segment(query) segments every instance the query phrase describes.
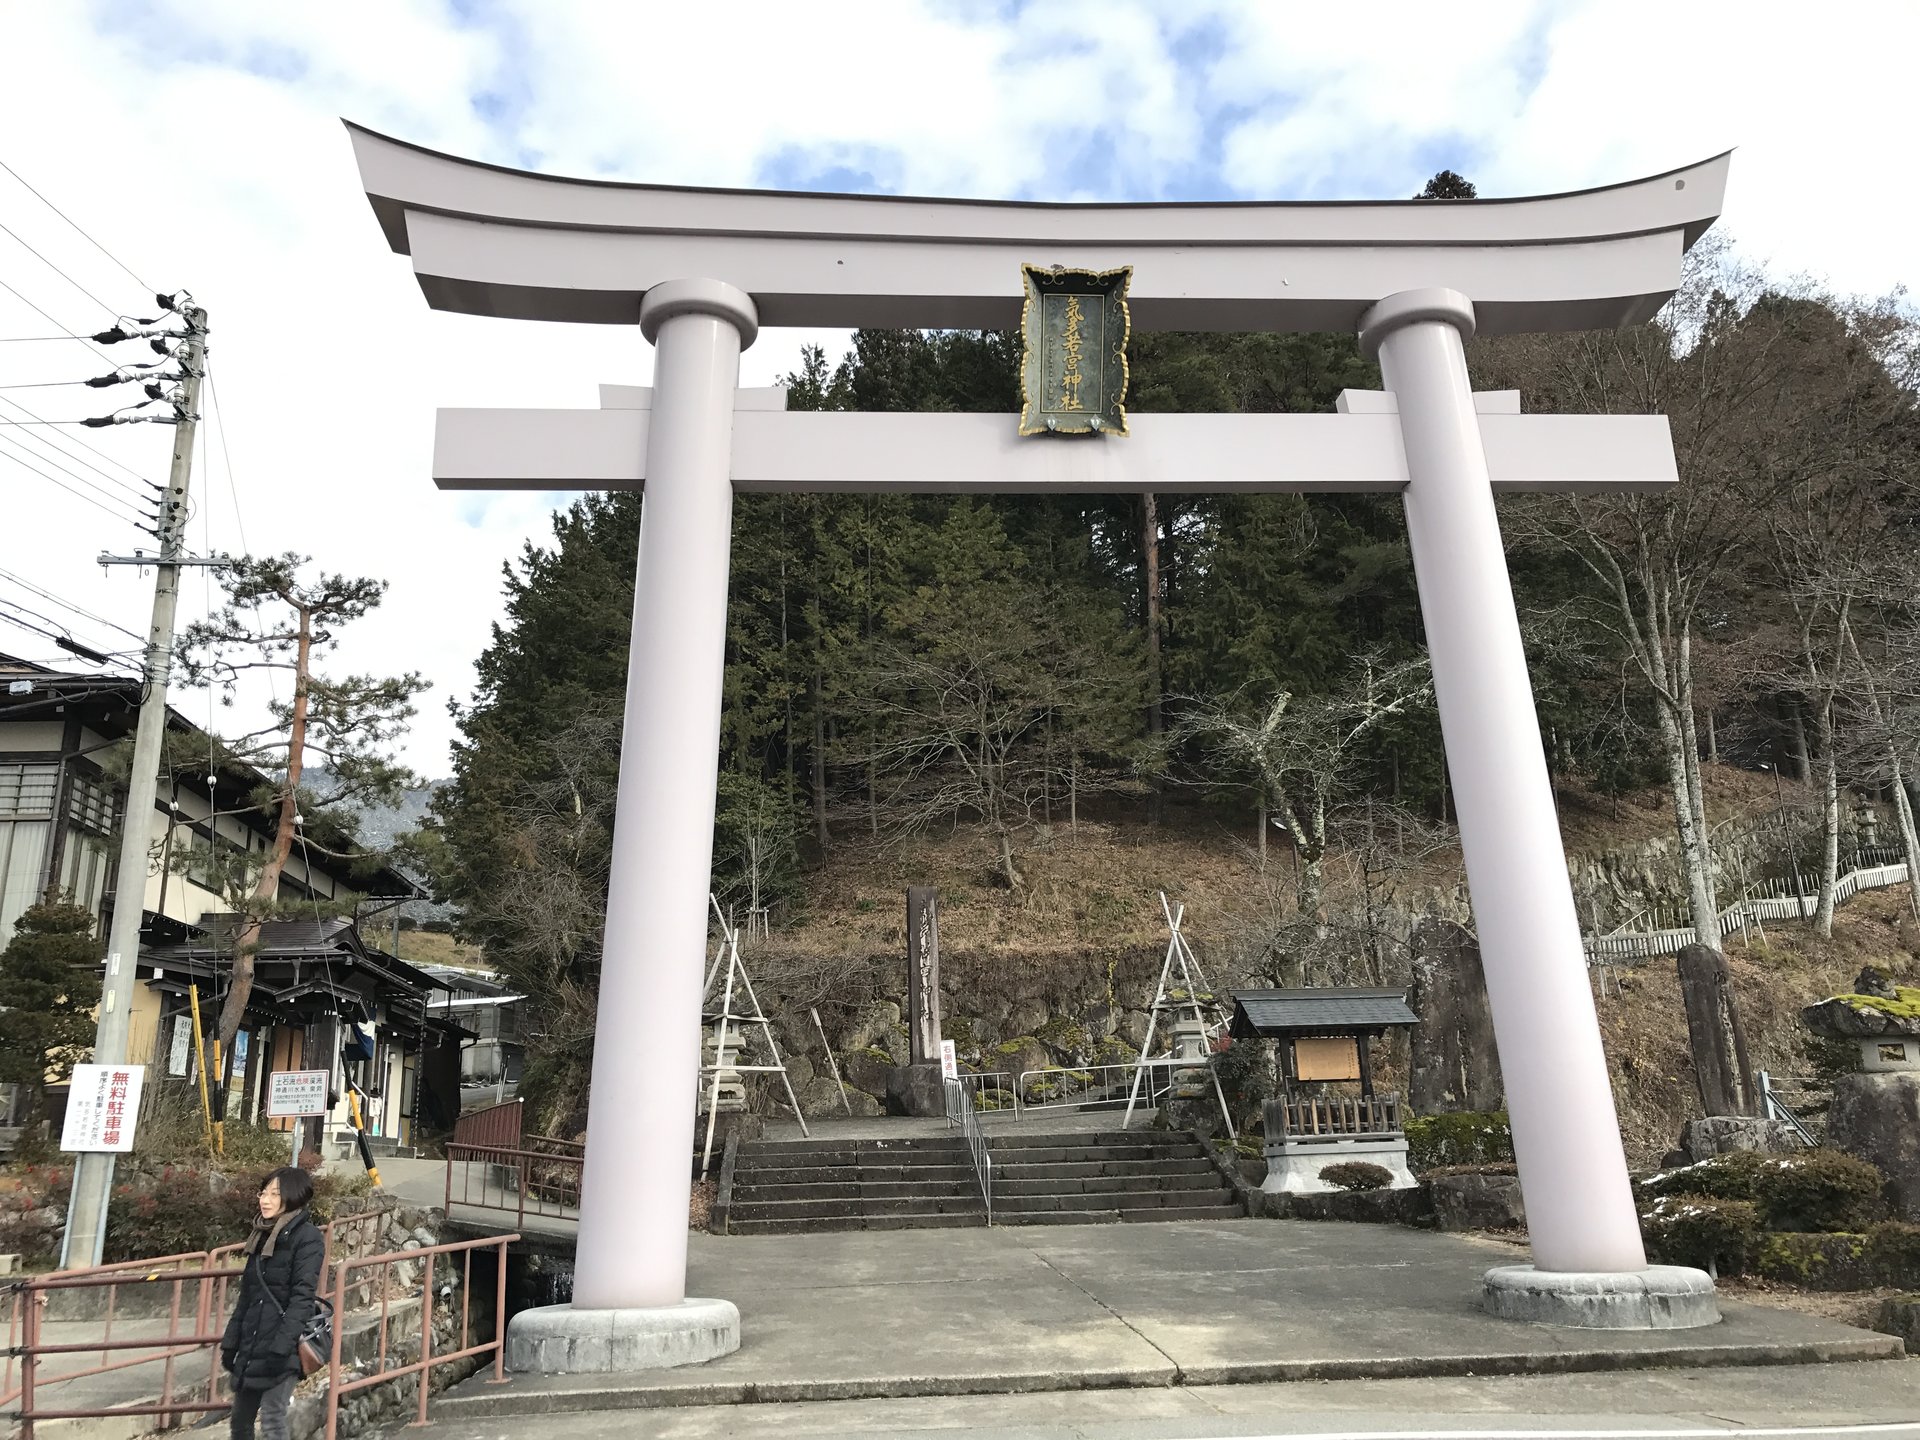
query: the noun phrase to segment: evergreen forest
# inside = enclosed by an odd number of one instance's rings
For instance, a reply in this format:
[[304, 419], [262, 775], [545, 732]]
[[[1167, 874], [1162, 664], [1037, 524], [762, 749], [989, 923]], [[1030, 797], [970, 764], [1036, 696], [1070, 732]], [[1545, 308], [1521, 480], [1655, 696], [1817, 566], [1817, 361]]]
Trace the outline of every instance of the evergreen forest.
[[[808, 912], [810, 876], [836, 855], [962, 832], [978, 837], [995, 885], [1020, 893], [1033, 856], [1089, 820], [1146, 832], [1208, 816], [1256, 850], [1289, 849], [1287, 933], [1271, 945], [1275, 980], [1301, 979], [1306, 956], [1361, 958], [1370, 941], [1341, 917], [1374, 899], [1369, 882], [1446, 848], [1453, 815], [1400, 499], [1390, 495], [1177, 494], [1121, 497], [745, 494], [736, 497], [713, 885], [725, 904], [774, 934]], [[1655, 786], [1668, 798], [1672, 921], [1718, 947], [1717, 913], [1769, 877], [1799, 868], [1820, 888], [1815, 925], [1832, 926], [1834, 882], [1852, 857], [1876, 846], [1916, 857], [1914, 774], [1920, 763], [1920, 420], [1914, 405], [1915, 328], [1902, 297], [1857, 302], [1764, 273], [1712, 234], [1691, 255], [1683, 289], [1652, 324], [1620, 332], [1473, 340], [1468, 356], [1477, 390], [1518, 389], [1526, 411], [1669, 415], [1682, 482], [1671, 491], [1505, 495], [1499, 505], [1555, 785], [1597, 800]], [[591, 1010], [610, 847], [640, 496], [608, 493], [579, 499], [504, 573], [505, 609], [457, 715], [463, 739], [427, 840], [440, 885], [490, 959], [547, 1009], [542, 1033], [583, 1037]], [[1133, 335], [1132, 412], [1329, 412], [1342, 389], [1379, 389], [1379, 372], [1346, 334]], [[814, 348], [785, 383], [794, 409], [1015, 412], [1020, 340], [1008, 333], [861, 331], [838, 362]], [[1784, 844], [1710, 814], [1703, 769], [1717, 764], [1785, 778], [1811, 798]], [[1604, 894], [1582, 915], [1604, 930], [1634, 918]], [[1446, 174], [1428, 188], [1438, 204], [1472, 188]]]

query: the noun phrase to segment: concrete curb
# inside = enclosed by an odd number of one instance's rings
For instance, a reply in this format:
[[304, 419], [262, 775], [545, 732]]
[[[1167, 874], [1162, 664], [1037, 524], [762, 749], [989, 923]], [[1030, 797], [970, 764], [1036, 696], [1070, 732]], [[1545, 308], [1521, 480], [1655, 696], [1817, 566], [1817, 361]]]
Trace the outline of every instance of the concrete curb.
[[448, 1393], [436, 1403], [436, 1417], [446, 1420], [717, 1405], [904, 1398], [1365, 1379], [1454, 1378], [1473, 1376], [1552, 1375], [1662, 1369], [1880, 1361], [1904, 1357], [1904, 1346], [1896, 1336], [1864, 1335], [1858, 1338], [1800, 1342], [1683, 1343], [1650, 1350], [1582, 1348], [1545, 1352], [1256, 1362], [1180, 1369], [1171, 1365], [1107, 1371], [929, 1376], [884, 1376], [796, 1381], [696, 1381], [638, 1386], [612, 1383]]

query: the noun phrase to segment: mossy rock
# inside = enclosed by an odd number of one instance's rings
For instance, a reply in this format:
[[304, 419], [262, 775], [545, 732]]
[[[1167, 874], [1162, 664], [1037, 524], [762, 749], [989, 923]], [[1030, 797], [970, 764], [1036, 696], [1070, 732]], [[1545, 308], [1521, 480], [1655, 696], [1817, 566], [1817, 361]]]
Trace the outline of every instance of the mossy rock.
[[1409, 1148], [1409, 1165], [1418, 1173], [1450, 1166], [1473, 1165], [1514, 1160], [1511, 1130], [1507, 1114], [1500, 1112], [1456, 1112], [1416, 1117], [1404, 1122]]
[[1757, 1240], [1751, 1262], [1752, 1271], [1762, 1277], [1811, 1289], [1826, 1290], [1855, 1290], [1871, 1286], [1867, 1238], [1856, 1234], [1786, 1232], [1761, 1235]]
[[1138, 1048], [1117, 1037], [1108, 1037], [1097, 1042], [1090, 1063], [1097, 1065], [1120, 1065], [1131, 1064], [1138, 1057]]
[[1883, 1035], [1920, 1036], [1920, 988], [1895, 986], [1895, 997], [1856, 993], [1840, 994], [1804, 1008], [1801, 1013], [1802, 1022], [1816, 1034], [1849, 1038], [1871, 1038]]
[[1920, 1292], [1891, 1296], [1882, 1302], [1873, 1328], [1881, 1333], [1894, 1335], [1903, 1339], [1908, 1355], [1920, 1355]]
[[1085, 1025], [1062, 1017], [1052, 1017], [1036, 1030], [1035, 1038], [1053, 1050], [1065, 1056], [1075, 1059], [1088, 1055], [1094, 1047], [1093, 1038]]

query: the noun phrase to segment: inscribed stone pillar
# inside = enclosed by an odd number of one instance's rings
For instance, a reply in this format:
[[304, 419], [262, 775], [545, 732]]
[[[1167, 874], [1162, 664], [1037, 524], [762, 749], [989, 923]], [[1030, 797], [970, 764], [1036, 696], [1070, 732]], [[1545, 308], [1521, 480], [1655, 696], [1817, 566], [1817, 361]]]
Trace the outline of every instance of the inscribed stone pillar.
[[940, 1008], [937, 891], [934, 887], [909, 887], [907, 891], [907, 926], [908, 1000], [906, 1021], [910, 1039], [912, 1064], [939, 1064], [942, 1034]]
[[1416, 1114], [1459, 1111], [1486, 1112], [1503, 1108], [1503, 1089], [1479, 946], [1466, 926], [1438, 916], [1427, 916], [1418, 923], [1412, 936], [1413, 980], [1409, 1000], [1420, 1021], [1411, 1034], [1409, 1100]]
[[1757, 1095], [1725, 955], [1701, 943], [1682, 947], [1676, 958], [1685, 1009], [1695, 1076], [1706, 1116], [1755, 1115]]

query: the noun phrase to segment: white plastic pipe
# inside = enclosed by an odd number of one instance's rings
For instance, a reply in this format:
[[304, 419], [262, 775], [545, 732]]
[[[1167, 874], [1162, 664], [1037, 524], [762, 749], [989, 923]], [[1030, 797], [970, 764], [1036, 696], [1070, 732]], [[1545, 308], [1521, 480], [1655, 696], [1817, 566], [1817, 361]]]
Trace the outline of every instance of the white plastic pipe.
[[1409, 476], [1404, 506], [1536, 1267], [1545, 1271], [1630, 1272], [1646, 1266], [1512, 592], [1463, 350], [1475, 324], [1471, 301], [1454, 290], [1429, 289], [1394, 294], [1371, 308], [1360, 324], [1363, 347], [1378, 354], [1386, 388], [1396, 395]]
[[576, 1310], [678, 1306], [685, 1294], [689, 1199], [699, 1063], [700, 1015], [720, 727], [731, 513], [730, 448], [740, 351], [755, 337], [757, 319], [750, 296], [722, 282], [694, 280], [657, 285], [641, 307], [641, 329], [657, 350], [629, 667], [573, 1299]]

